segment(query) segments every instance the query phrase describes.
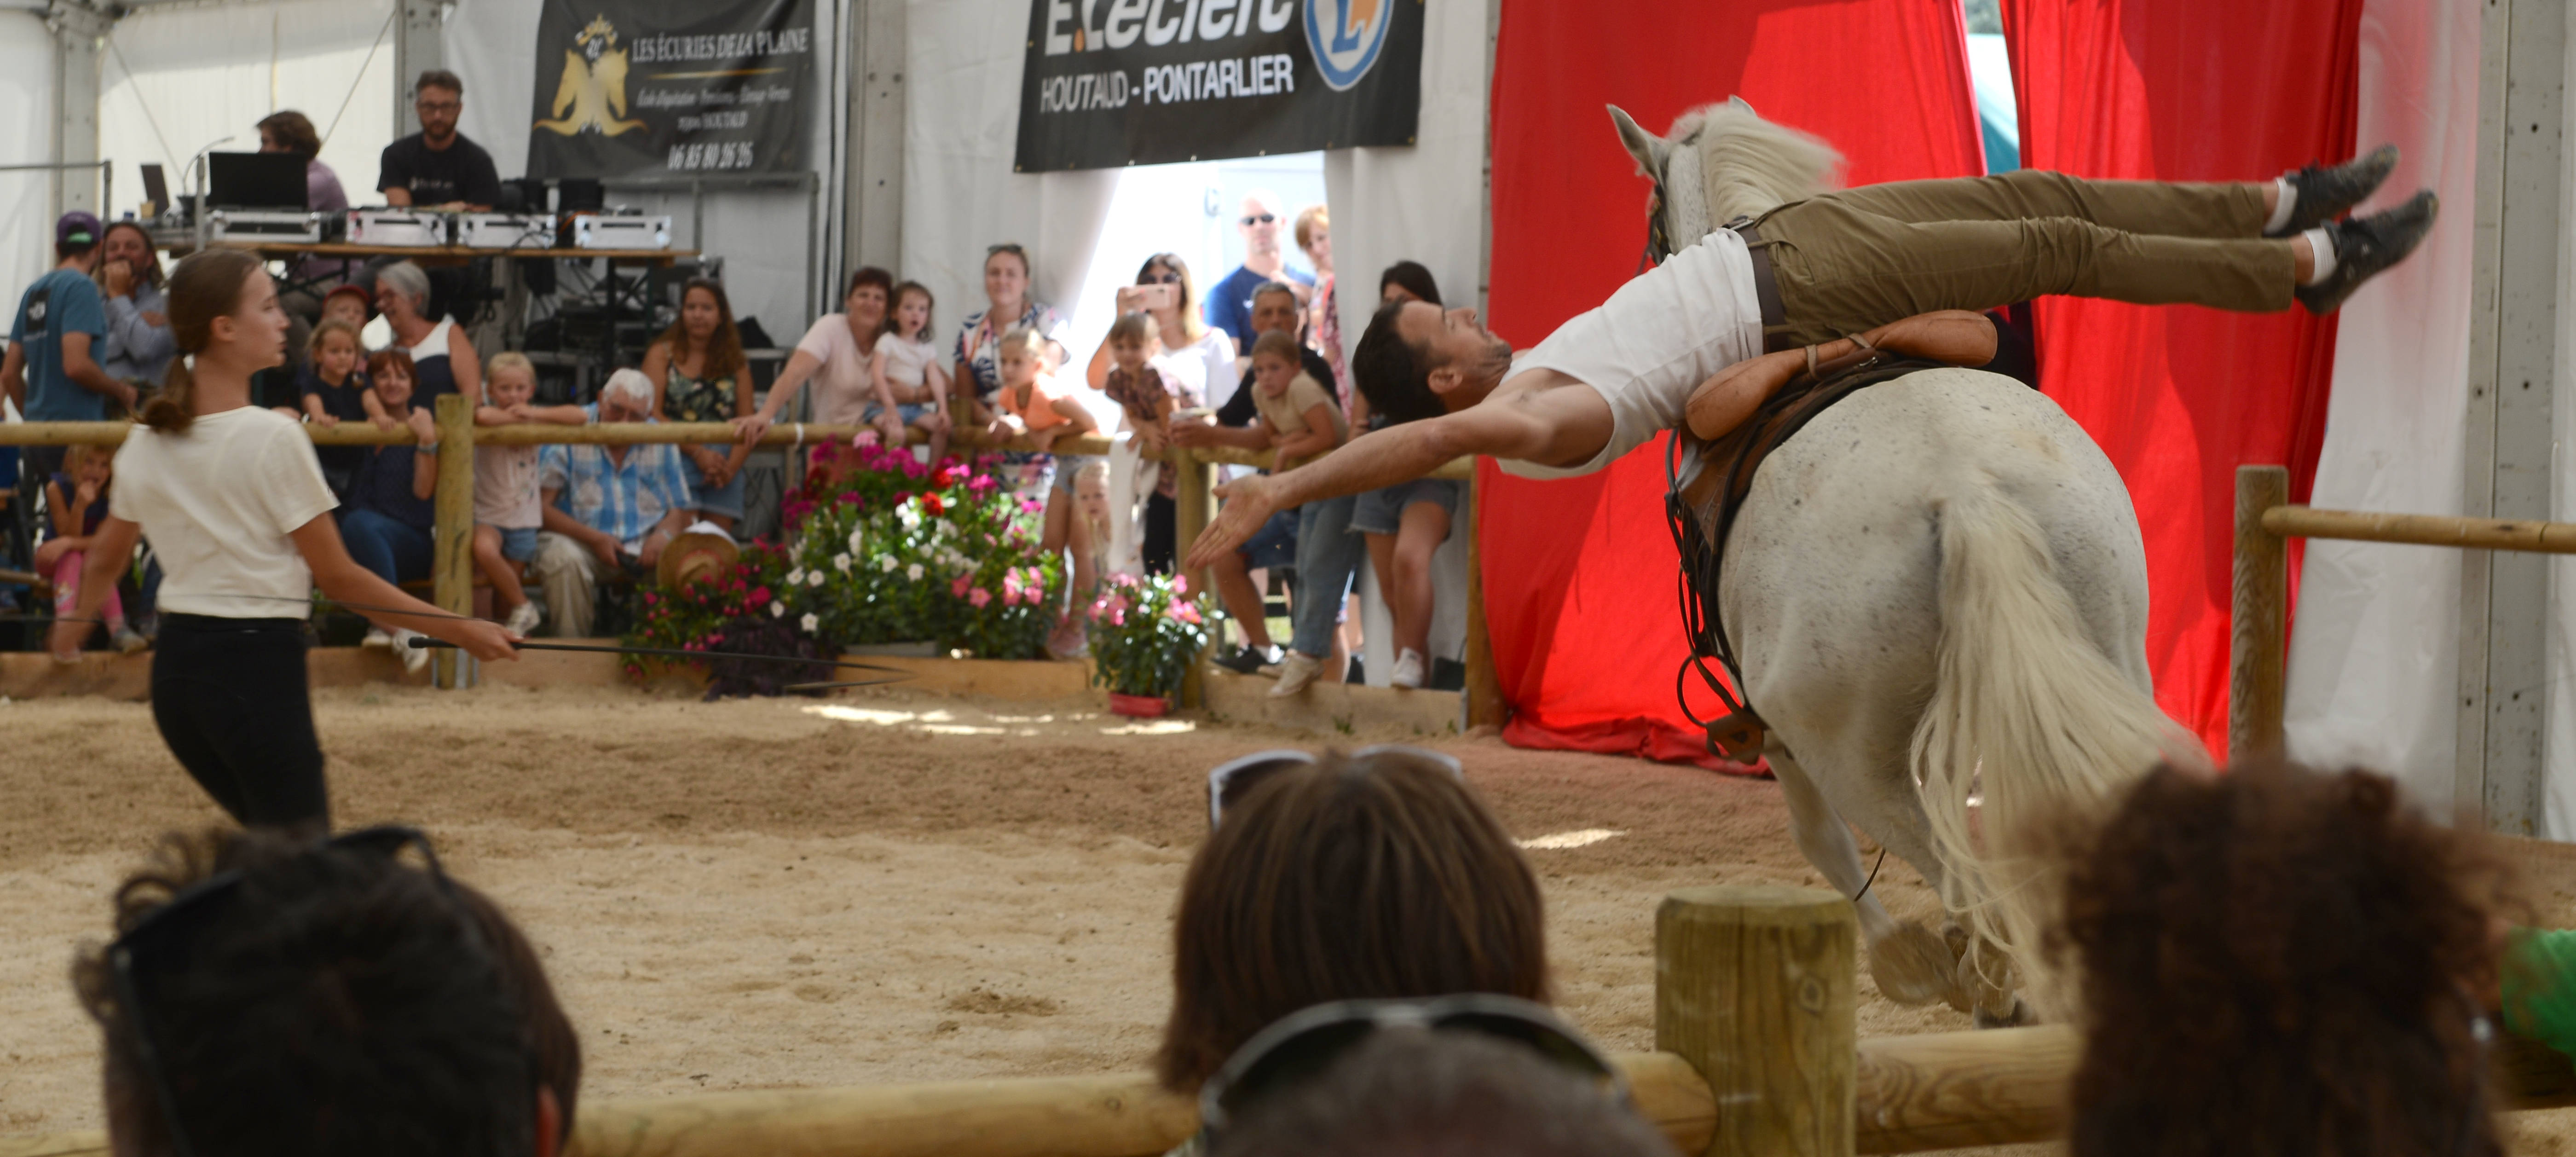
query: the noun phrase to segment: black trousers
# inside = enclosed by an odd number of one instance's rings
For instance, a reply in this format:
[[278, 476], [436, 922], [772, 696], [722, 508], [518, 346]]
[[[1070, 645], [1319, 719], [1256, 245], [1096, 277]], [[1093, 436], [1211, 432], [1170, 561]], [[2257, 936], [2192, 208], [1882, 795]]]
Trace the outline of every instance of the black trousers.
[[324, 764], [310, 706], [304, 621], [285, 618], [237, 619], [171, 613], [162, 616], [153, 664], [151, 694], [155, 723], [174, 756], [206, 792], [234, 819], [246, 826], [327, 828], [329, 819]]

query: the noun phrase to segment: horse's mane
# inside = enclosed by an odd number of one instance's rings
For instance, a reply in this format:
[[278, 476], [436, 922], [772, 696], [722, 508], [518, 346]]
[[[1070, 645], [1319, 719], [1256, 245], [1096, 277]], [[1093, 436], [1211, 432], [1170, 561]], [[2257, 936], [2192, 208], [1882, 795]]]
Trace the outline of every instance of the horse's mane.
[[1665, 139], [1674, 145], [1697, 144], [1701, 160], [1703, 184], [1712, 228], [1742, 217], [1755, 217], [1787, 202], [1799, 200], [1838, 188], [1844, 158], [1830, 143], [1814, 135], [1765, 120], [1740, 101], [1713, 103], [1684, 112], [1673, 124]]

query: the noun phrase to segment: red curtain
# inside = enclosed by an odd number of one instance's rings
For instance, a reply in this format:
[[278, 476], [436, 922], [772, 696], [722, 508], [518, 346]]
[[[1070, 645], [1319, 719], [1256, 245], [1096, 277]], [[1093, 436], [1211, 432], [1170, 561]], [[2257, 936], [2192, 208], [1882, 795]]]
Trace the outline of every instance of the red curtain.
[[[1521, 349], [1535, 344], [1569, 317], [1599, 304], [1639, 269], [1648, 183], [1619, 144], [1602, 105], [1615, 102], [1654, 132], [1688, 108], [1741, 94], [1767, 117], [1822, 135], [1846, 153], [1851, 183], [1978, 174], [1984, 170], [1957, 0], [1750, 0], [1681, 4], [1665, 0], [1598, 0], [1582, 4], [1513, 0], [1504, 6], [1493, 83], [1491, 326]], [[1479, 514], [1487, 614], [1501, 690], [1516, 712], [1504, 738], [1517, 745], [1632, 754], [1718, 766], [1676, 703], [1674, 675], [1687, 651], [1678, 613], [1676, 556], [1662, 518], [1664, 441], [1658, 439], [1597, 476], [1543, 483], [1511, 478], [1483, 465]], [[1705, 717], [1716, 710], [1702, 691], [1692, 698]]]
[[[2149, 654], [2161, 706], [2220, 752], [2226, 744], [2234, 470], [2239, 464], [2288, 464], [2294, 501], [2306, 501], [2323, 438], [2335, 326], [2298, 308], [2269, 317], [2052, 297], [2038, 303], [2039, 357], [2043, 389], [2091, 432], [2124, 476], [2141, 521], [2150, 571]], [[2002, 0], [2019, 107], [2023, 163], [2088, 177], [2178, 180], [2245, 180], [2271, 176], [2314, 159], [2342, 160], [2354, 152], [2359, 0]]]

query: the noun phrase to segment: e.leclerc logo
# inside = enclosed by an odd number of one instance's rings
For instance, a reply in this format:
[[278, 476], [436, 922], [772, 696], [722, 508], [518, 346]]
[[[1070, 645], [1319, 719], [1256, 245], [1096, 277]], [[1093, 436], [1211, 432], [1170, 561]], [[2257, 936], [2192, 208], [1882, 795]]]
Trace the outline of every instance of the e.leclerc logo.
[[1305, 35], [1318, 72], [1330, 88], [1337, 91], [1348, 90], [1363, 79], [1377, 61], [1393, 19], [1392, 6], [1401, 0], [1307, 0], [1304, 16]]

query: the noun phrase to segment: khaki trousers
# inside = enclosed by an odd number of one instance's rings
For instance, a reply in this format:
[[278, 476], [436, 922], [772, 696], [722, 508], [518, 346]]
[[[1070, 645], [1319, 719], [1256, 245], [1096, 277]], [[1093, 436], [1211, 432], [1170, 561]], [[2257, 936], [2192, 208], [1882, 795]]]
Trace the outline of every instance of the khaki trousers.
[[1782, 206], [1759, 220], [1759, 233], [1771, 256], [1787, 324], [1775, 328], [1802, 346], [1861, 331], [1917, 314], [1944, 309], [1982, 310], [2055, 293], [2145, 304], [2188, 303], [2241, 312], [2278, 312], [2293, 302], [2294, 261], [2289, 240], [2260, 238], [2266, 216], [2261, 185], [2081, 180], [2050, 171], [2022, 170], [1979, 178], [1894, 182], [1837, 192]]
[[595, 622], [597, 587], [606, 568], [590, 549], [568, 536], [548, 531], [539, 533], [532, 568], [541, 578], [551, 632], [560, 637], [587, 638]]

